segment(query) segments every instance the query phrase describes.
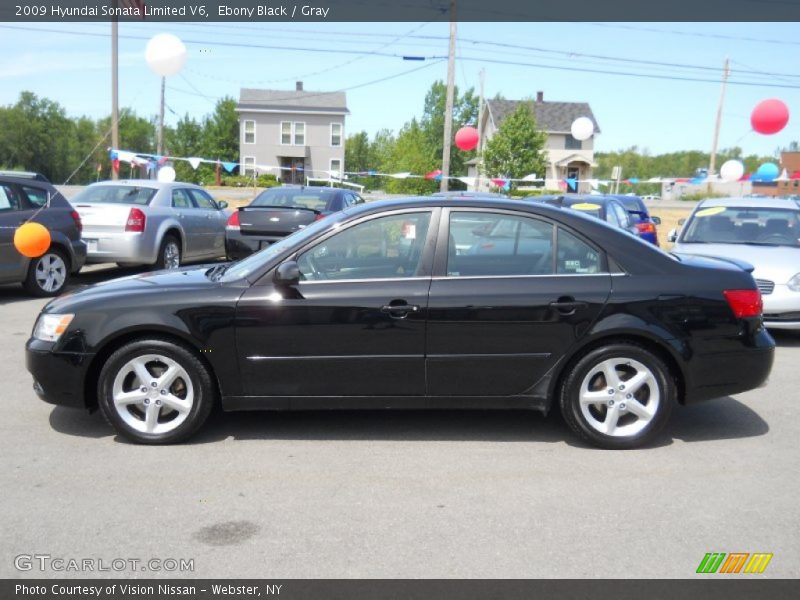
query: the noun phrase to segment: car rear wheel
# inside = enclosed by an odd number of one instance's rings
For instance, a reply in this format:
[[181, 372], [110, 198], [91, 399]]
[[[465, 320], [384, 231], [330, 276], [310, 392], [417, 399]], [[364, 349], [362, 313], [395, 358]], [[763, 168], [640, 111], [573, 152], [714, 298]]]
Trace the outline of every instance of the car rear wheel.
[[183, 441], [197, 431], [207, 419], [216, 400], [216, 389], [208, 369], [192, 351], [169, 340], [155, 338], [139, 340], [126, 344], [111, 355], [100, 373], [98, 388], [99, 405], [108, 422], [124, 437], [134, 442], [146, 444], [167, 444]]
[[159, 251], [158, 257], [155, 266], [158, 269], [176, 269], [180, 267], [182, 257], [181, 252], [180, 242], [174, 235], [166, 235], [162, 241]]
[[51, 247], [45, 254], [38, 258], [31, 260], [26, 278], [23, 284], [26, 291], [34, 296], [45, 297], [58, 295], [68, 283], [70, 274], [69, 267], [69, 261], [64, 252], [59, 249]]
[[569, 427], [585, 440], [598, 447], [610, 449], [625, 449], [638, 447], [652, 440], [667, 422], [676, 398], [676, 388], [668, 368], [662, 359], [644, 348], [635, 344], [620, 343], [598, 348], [583, 356], [572, 369], [562, 385], [560, 402], [563, 416]]

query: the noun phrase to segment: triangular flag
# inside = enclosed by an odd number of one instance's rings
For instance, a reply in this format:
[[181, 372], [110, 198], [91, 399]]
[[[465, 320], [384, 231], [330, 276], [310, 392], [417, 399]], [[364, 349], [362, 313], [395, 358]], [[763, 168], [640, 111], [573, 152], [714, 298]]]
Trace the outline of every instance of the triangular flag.
[[195, 157], [191, 157], [186, 159], [195, 171], [198, 168], [202, 160], [201, 158]]
[[474, 187], [476, 183], [476, 178], [472, 177], [457, 177], [457, 179], [466, 185], [470, 187]]
[[388, 175], [393, 178], [399, 179], [403, 179], [407, 178], [412, 174], [408, 172], [402, 172], [400, 173], [396, 173]]
[[788, 172], [786, 168], [784, 168], [781, 174], [775, 181], [789, 181], [789, 177]]
[[233, 162], [221, 162], [221, 164], [225, 170], [229, 173], [233, 172], [233, 171], [238, 165], [237, 163]]
[[577, 189], [577, 179], [575, 178], [567, 178], [565, 181], [571, 191], [576, 191]]
[[435, 170], [430, 172], [423, 177], [427, 180], [434, 180], [438, 181], [441, 180], [442, 176], [442, 172], [439, 168]]
[[520, 180], [527, 182], [529, 182], [538, 181], [537, 177], [535, 173], [531, 173], [531, 174], [525, 176]]
[[790, 178], [792, 180], [800, 180], [800, 170], [793, 172]]

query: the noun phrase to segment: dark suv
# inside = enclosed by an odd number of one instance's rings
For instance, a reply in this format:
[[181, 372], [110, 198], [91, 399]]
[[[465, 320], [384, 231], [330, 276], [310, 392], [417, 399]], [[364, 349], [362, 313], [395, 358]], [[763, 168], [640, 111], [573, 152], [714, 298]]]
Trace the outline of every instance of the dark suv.
[[[28, 292], [37, 296], [55, 296], [63, 290], [72, 274], [80, 270], [86, 260], [86, 245], [81, 239], [82, 224], [78, 214], [64, 197], [51, 184], [33, 179], [0, 176], [0, 284], [11, 283], [21, 283]], [[40, 223], [50, 231], [52, 241], [48, 250], [40, 257], [32, 259], [23, 256], [16, 250], [13, 240], [16, 228], [30, 220]]]

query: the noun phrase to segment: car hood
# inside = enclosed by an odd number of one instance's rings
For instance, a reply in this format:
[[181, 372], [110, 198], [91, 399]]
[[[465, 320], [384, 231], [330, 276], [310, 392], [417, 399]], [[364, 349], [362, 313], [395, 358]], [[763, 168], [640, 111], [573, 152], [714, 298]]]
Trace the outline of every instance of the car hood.
[[149, 272], [119, 278], [79, 288], [56, 298], [46, 305], [43, 312], [71, 312], [77, 306], [110, 298], [130, 297], [130, 298], [146, 295], [176, 292], [184, 294], [194, 290], [220, 286], [205, 275], [213, 265], [195, 265], [174, 270]]
[[713, 244], [679, 243], [672, 247], [672, 253], [687, 255], [715, 257], [749, 263], [754, 267], [753, 276], [757, 279], [764, 279], [772, 281], [778, 284], [785, 284], [796, 274], [800, 271], [800, 248], [793, 248], [782, 246], [764, 246], [740, 244]]

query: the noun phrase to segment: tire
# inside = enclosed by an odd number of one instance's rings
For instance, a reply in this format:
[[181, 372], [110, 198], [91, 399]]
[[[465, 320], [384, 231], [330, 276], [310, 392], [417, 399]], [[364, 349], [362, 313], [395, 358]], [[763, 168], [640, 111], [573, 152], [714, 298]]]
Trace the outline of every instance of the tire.
[[23, 284], [24, 289], [30, 294], [39, 297], [49, 297], [56, 296], [64, 290], [70, 279], [70, 260], [64, 251], [56, 247], [51, 247], [45, 254], [30, 261], [27, 274]]
[[175, 269], [180, 267], [182, 257], [180, 240], [174, 235], [168, 233], [163, 239], [160, 246], [157, 260], [154, 266], [157, 270], [168, 269]]
[[189, 438], [204, 424], [217, 400], [216, 385], [208, 369], [193, 351], [182, 345], [163, 338], [151, 338], [132, 341], [117, 350], [107, 359], [98, 379], [98, 404], [104, 416], [120, 435], [136, 443], [154, 445], [178, 443]]
[[[634, 343], [616, 343], [592, 350], [578, 360], [564, 380], [560, 392], [560, 406], [562, 414], [569, 427], [584, 440], [595, 446], [606, 449], [629, 449], [639, 447], [649, 442], [657, 435], [667, 422], [677, 398], [676, 385], [668, 367], [660, 357]], [[632, 393], [631, 386], [636, 386]]]

